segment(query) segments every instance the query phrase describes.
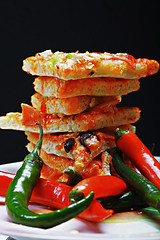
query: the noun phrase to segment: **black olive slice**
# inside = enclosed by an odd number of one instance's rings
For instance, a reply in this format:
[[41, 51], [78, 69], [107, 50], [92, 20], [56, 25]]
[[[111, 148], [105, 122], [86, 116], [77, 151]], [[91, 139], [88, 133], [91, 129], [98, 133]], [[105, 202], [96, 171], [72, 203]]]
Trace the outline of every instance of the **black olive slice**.
[[81, 146], [82, 144], [85, 148], [86, 146], [86, 148], [90, 155], [91, 153], [90, 148], [88, 147], [85, 141], [87, 141], [85, 140], [93, 137], [91, 136], [96, 136], [98, 140], [99, 141], [100, 141], [99, 137], [94, 133], [90, 131], [86, 131], [88, 132], [80, 133], [81, 138], [80, 139]]
[[64, 148], [67, 153], [69, 153], [73, 146], [75, 141], [74, 138], [70, 138], [66, 140], [64, 144]]

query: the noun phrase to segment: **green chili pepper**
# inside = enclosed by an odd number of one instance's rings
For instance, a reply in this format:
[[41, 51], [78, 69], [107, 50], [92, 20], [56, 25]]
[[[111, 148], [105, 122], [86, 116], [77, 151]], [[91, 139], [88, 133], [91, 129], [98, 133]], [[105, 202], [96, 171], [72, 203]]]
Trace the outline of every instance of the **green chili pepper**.
[[53, 212], [44, 214], [37, 214], [33, 212], [28, 209], [28, 203], [31, 196], [32, 191], [40, 175], [43, 163], [42, 159], [39, 156], [39, 152], [41, 148], [42, 142], [43, 130], [40, 124], [38, 124], [40, 129], [39, 139], [32, 153], [28, 154], [25, 158], [21, 168], [18, 170], [16, 175], [9, 187], [6, 196], [6, 203], [8, 214], [13, 222], [25, 225], [34, 227], [49, 228], [55, 226], [64, 222], [78, 215], [88, 207], [92, 201], [94, 197], [94, 192], [92, 192], [85, 198], [78, 202], [60, 210], [57, 210]]
[[158, 223], [158, 227], [159, 227], [160, 221], [160, 212], [156, 209], [151, 207], [147, 207], [142, 209], [141, 208], [142, 213], [143, 213], [149, 217], [150, 219], [154, 220], [155, 223]]
[[147, 206], [146, 202], [134, 191], [130, 191], [126, 193], [123, 193], [125, 194], [119, 196], [115, 196], [104, 198], [98, 199], [98, 200], [105, 209], [113, 209], [115, 213], [116, 212], [127, 211], [133, 209], [135, 210], [140, 209]]
[[114, 150], [113, 156], [113, 160], [112, 158], [113, 165], [115, 169], [120, 176], [125, 179], [125, 181], [129, 183], [134, 189], [144, 200], [148, 205], [157, 209], [160, 211], [160, 190], [153, 184], [147, 179], [142, 175], [138, 173], [132, 169], [128, 168], [124, 163], [122, 159], [122, 154], [121, 152], [118, 148]]

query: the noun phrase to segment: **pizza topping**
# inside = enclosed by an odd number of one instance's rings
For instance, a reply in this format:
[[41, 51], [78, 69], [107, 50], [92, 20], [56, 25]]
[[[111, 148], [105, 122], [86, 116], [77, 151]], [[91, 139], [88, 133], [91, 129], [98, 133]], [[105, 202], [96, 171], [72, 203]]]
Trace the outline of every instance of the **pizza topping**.
[[[90, 131], [86, 131], [88, 132], [82, 133], [80, 140], [81, 146], [82, 144], [85, 148], [86, 146], [86, 148], [90, 155], [91, 153], [91, 151], [89, 146], [88, 145], [87, 139], [89, 139], [93, 138], [95, 135], [96, 137], [96, 143], [98, 139], [98, 141], [100, 141], [99, 137], [94, 133]], [[95, 141], [95, 137], [94, 139], [94, 143]], [[90, 145], [92, 145], [91, 143]]]
[[75, 143], [74, 138], [70, 138], [66, 140], [64, 144], [64, 148], [67, 153], [70, 152], [70, 151], [72, 148], [74, 144]]

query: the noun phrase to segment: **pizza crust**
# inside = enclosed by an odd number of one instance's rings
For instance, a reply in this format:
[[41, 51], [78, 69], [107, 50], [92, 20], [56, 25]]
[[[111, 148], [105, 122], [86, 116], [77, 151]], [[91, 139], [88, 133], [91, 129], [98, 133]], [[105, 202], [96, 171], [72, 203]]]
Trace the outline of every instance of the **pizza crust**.
[[23, 61], [23, 65], [22, 69], [27, 72], [33, 75], [44, 76], [51, 76], [66, 80], [74, 80], [83, 78], [102, 77], [113, 77], [117, 78], [138, 79], [145, 76], [155, 74], [159, 70], [159, 66], [158, 62], [154, 60], [142, 59], [136, 59], [132, 56], [126, 53], [122, 53], [112, 54], [106, 52], [102, 53], [91, 53], [87, 52], [83, 53], [71, 53], [57, 52], [53, 53], [50, 49], [42, 53], [38, 53], [34, 56], [28, 58]]
[[[58, 118], [53, 119], [49, 124], [42, 123], [44, 133], [63, 132], [79, 132], [83, 131], [100, 129], [106, 127], [115, 126], [134, 123], [135, 122], [139, 120], [140, 116], [140, 112], [139, 108], [135, 107], [120, 107], [118, 108], [114, 107], [109, 110], [105, 112], [105, 111], [99, 112], [101, 111], [94, 111], [84, 112], [76, 115], [66, 117]], [[24, 131], [35, 132], [39, 133], [39, 129], [37, 125], [35, 125], [36, 121], [36, 120], [33, 115], [32, 124], [33, 125], [23, 125], [23, 118], [22, 113], [9, 113], [5, 116], [0, 117], [0, 128], [3, 129], [8, 129], [19, 130]]]
[[107, 103], [106, 104], [111, 101], [118, 103], [120, 102], [120, 97], [101, 97], [83, 96], [79, 96], [67, 98], [61, 98], [49, 97], [45, 97], [40, 94], [36, 93], [37, 94], [32, 95], [31, 100], [32, 106], [38, 111], [43, 112], [49, 114], [57, 113], [58, 114], [71, 115], [78, 114], [86, 110], [86, 109], [93, 108], [93, 107], [103, 103]]
[[130, 80], [132, 79], [127, 79], [104, 77], [98, 78], [79, 79], [75, 81], [74, 80], [70, 80], [66, 81], [58, 78], [52, 77], [39, 77], [35, 79], [34, 83], [34, 87], [35, 91], [43, 95], [43, 96], [61, 98], [66, 98], [70, 97], [86, 95], [93, 96], [110, 96], [125, 95], [131, 92], [139, 90], [140, 86], [140, 83], [138, 79]]

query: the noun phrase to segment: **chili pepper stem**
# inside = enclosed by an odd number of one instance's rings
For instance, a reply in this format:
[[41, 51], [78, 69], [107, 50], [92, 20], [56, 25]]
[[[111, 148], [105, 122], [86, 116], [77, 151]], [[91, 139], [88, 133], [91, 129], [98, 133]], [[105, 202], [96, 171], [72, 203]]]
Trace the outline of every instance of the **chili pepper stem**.
[[70, 193], [69, 194], [69, 201], [72, 203], [74, 203], [84, 198], [84, 193], [77, 189], [72, 189]]
[[117, 128], [115, 132], [115, 142], [119, 141], [117, 140], [121, 138], [123, 134], [127, 132], [129, 130], [124, 130]]

